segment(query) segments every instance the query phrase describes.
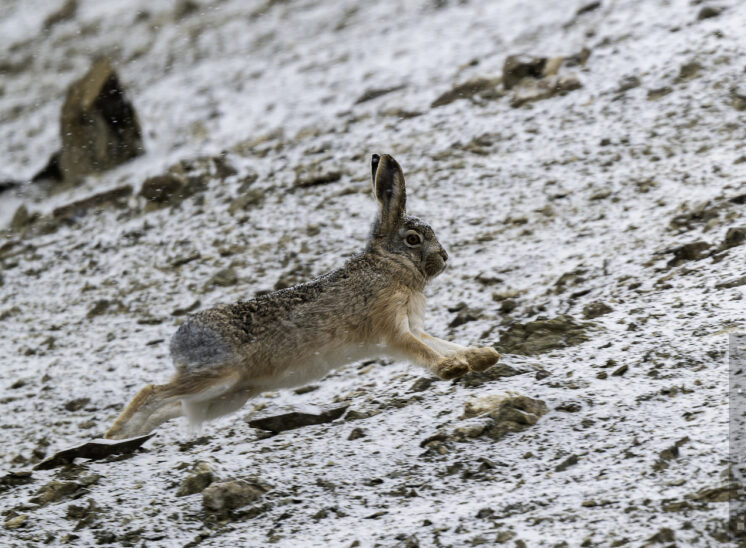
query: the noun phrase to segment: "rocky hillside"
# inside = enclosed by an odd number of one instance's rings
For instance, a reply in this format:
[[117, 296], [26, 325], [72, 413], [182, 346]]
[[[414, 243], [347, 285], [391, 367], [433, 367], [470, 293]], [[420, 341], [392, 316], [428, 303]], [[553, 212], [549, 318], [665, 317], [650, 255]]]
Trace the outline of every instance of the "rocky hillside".
[[[728, 499], [736, 492], [728, 464], [728, 335], [744, 329], [746, 234], [746, 4], [737, 0], [463, 1], [162, 0], [98, 1], [6, 0], [0, 22], [0, 139], [4, 145], [0, 172], [0, 349], [3, 359], [0, 400], [0, 545], [240, 546], [698, 546], [735, 545], [728, 523]], [[428, 331], [463, 344], [493, 344], [504, 356], [493, 369], [449, 382], [437, 380], [409, 363], [387, 360], [350, 364], [310, 386], [259, 396], [238, 412], [191, 434], [182, 418], [167, 424], [138, 448], [132, 446], [34, 467], [57, 452], [99, 438], [140, 386], [169, 378], [168, 339], [189, 312], [294, 284], [334, 268], [362, 247], [374, 212], [367, 158], [374, 152], [394, 154], [408, 175], [410, 212], [430, 222], [450, 255], [449, 268], [428, 288]], [[101, 155], [84, 174], [43, 167], [76, 136], [64, 105], [73, 94], [92, 128], [117, 117], [107, 101], [123, 91], [138, 120], [128, 136], [132, 152], [110, 163], [107, 132], [90, 141]], [[69, 91], [87, 73], [100, 94]], [[116, 72], [115, 86], [105, 66], [91, 67], [104, 56]]]

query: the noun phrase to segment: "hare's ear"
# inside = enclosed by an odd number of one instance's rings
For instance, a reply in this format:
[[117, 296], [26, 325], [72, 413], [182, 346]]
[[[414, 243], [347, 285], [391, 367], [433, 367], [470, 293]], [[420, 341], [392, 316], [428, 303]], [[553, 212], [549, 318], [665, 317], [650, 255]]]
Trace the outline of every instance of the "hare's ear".
[[379, 203], [380, 209], [380, 231], [381, 235], [392, 232], [405, 214], [406, 202], [406, 195], [404, 175], [398, 163], [389, 155], [380, 155], [374, 154], [371, 162], [374, 192]]

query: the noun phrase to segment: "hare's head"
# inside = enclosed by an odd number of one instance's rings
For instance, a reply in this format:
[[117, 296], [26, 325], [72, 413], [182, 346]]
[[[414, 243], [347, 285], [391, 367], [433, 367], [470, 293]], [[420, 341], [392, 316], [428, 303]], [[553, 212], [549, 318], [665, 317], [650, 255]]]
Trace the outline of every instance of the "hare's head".
[[372, 229], [369, 247], [394, 256], [423, 275], [426, 280], [432, 278], [443, 272], [448, 256], [429, 225], [417, 218], [406, 215], [406, 193], [404, 175], [398, 163], [389, 155], [373, 154], [371, 163], [374, 192], [379, 204], [380, 210]]

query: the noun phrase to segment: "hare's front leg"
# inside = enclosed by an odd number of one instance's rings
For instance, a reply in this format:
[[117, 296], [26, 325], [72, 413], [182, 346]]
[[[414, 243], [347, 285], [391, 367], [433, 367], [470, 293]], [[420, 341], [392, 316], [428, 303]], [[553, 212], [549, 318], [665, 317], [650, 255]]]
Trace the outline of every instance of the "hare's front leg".
[[421, 338], [427, 345], [443, 354], [447, 356], [461, 356], [467, 361], [471, 370], [478, 371], [484, 371], [499, 361], [500, 355], [497, 351], [490, 347], [474, 348], [466, 347], [447, 341], [438, 338], [421, 331], [419, 334]]
[[444, 356], [420, 340], [408, 330], [396, 334], [389, 342], [392, 349], [404, 354], [414, 362], [430, 370], [444, 380], [450, 380], [461, 376], [469, 371], [469, 363], [460, 355]]

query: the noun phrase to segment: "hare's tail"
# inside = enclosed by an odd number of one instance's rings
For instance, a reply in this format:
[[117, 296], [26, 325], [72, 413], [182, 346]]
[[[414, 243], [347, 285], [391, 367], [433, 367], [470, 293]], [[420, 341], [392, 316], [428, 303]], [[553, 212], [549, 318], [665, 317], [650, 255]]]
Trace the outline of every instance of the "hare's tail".
[[111, 439], [123, 439], [147, 434], [164, 422], [183, 415], [187, 416], [192, 427], [199, 427], [202, 422], [237, 410], [254, 393], [249, 389], [239, 388], [240, 374], [235, 370], [210, 373], [202, 371], [198, 374], [179, 374], [169, 383], [162, 385], [147, 385], [137, 394], [116, 420], [104, 437]]

